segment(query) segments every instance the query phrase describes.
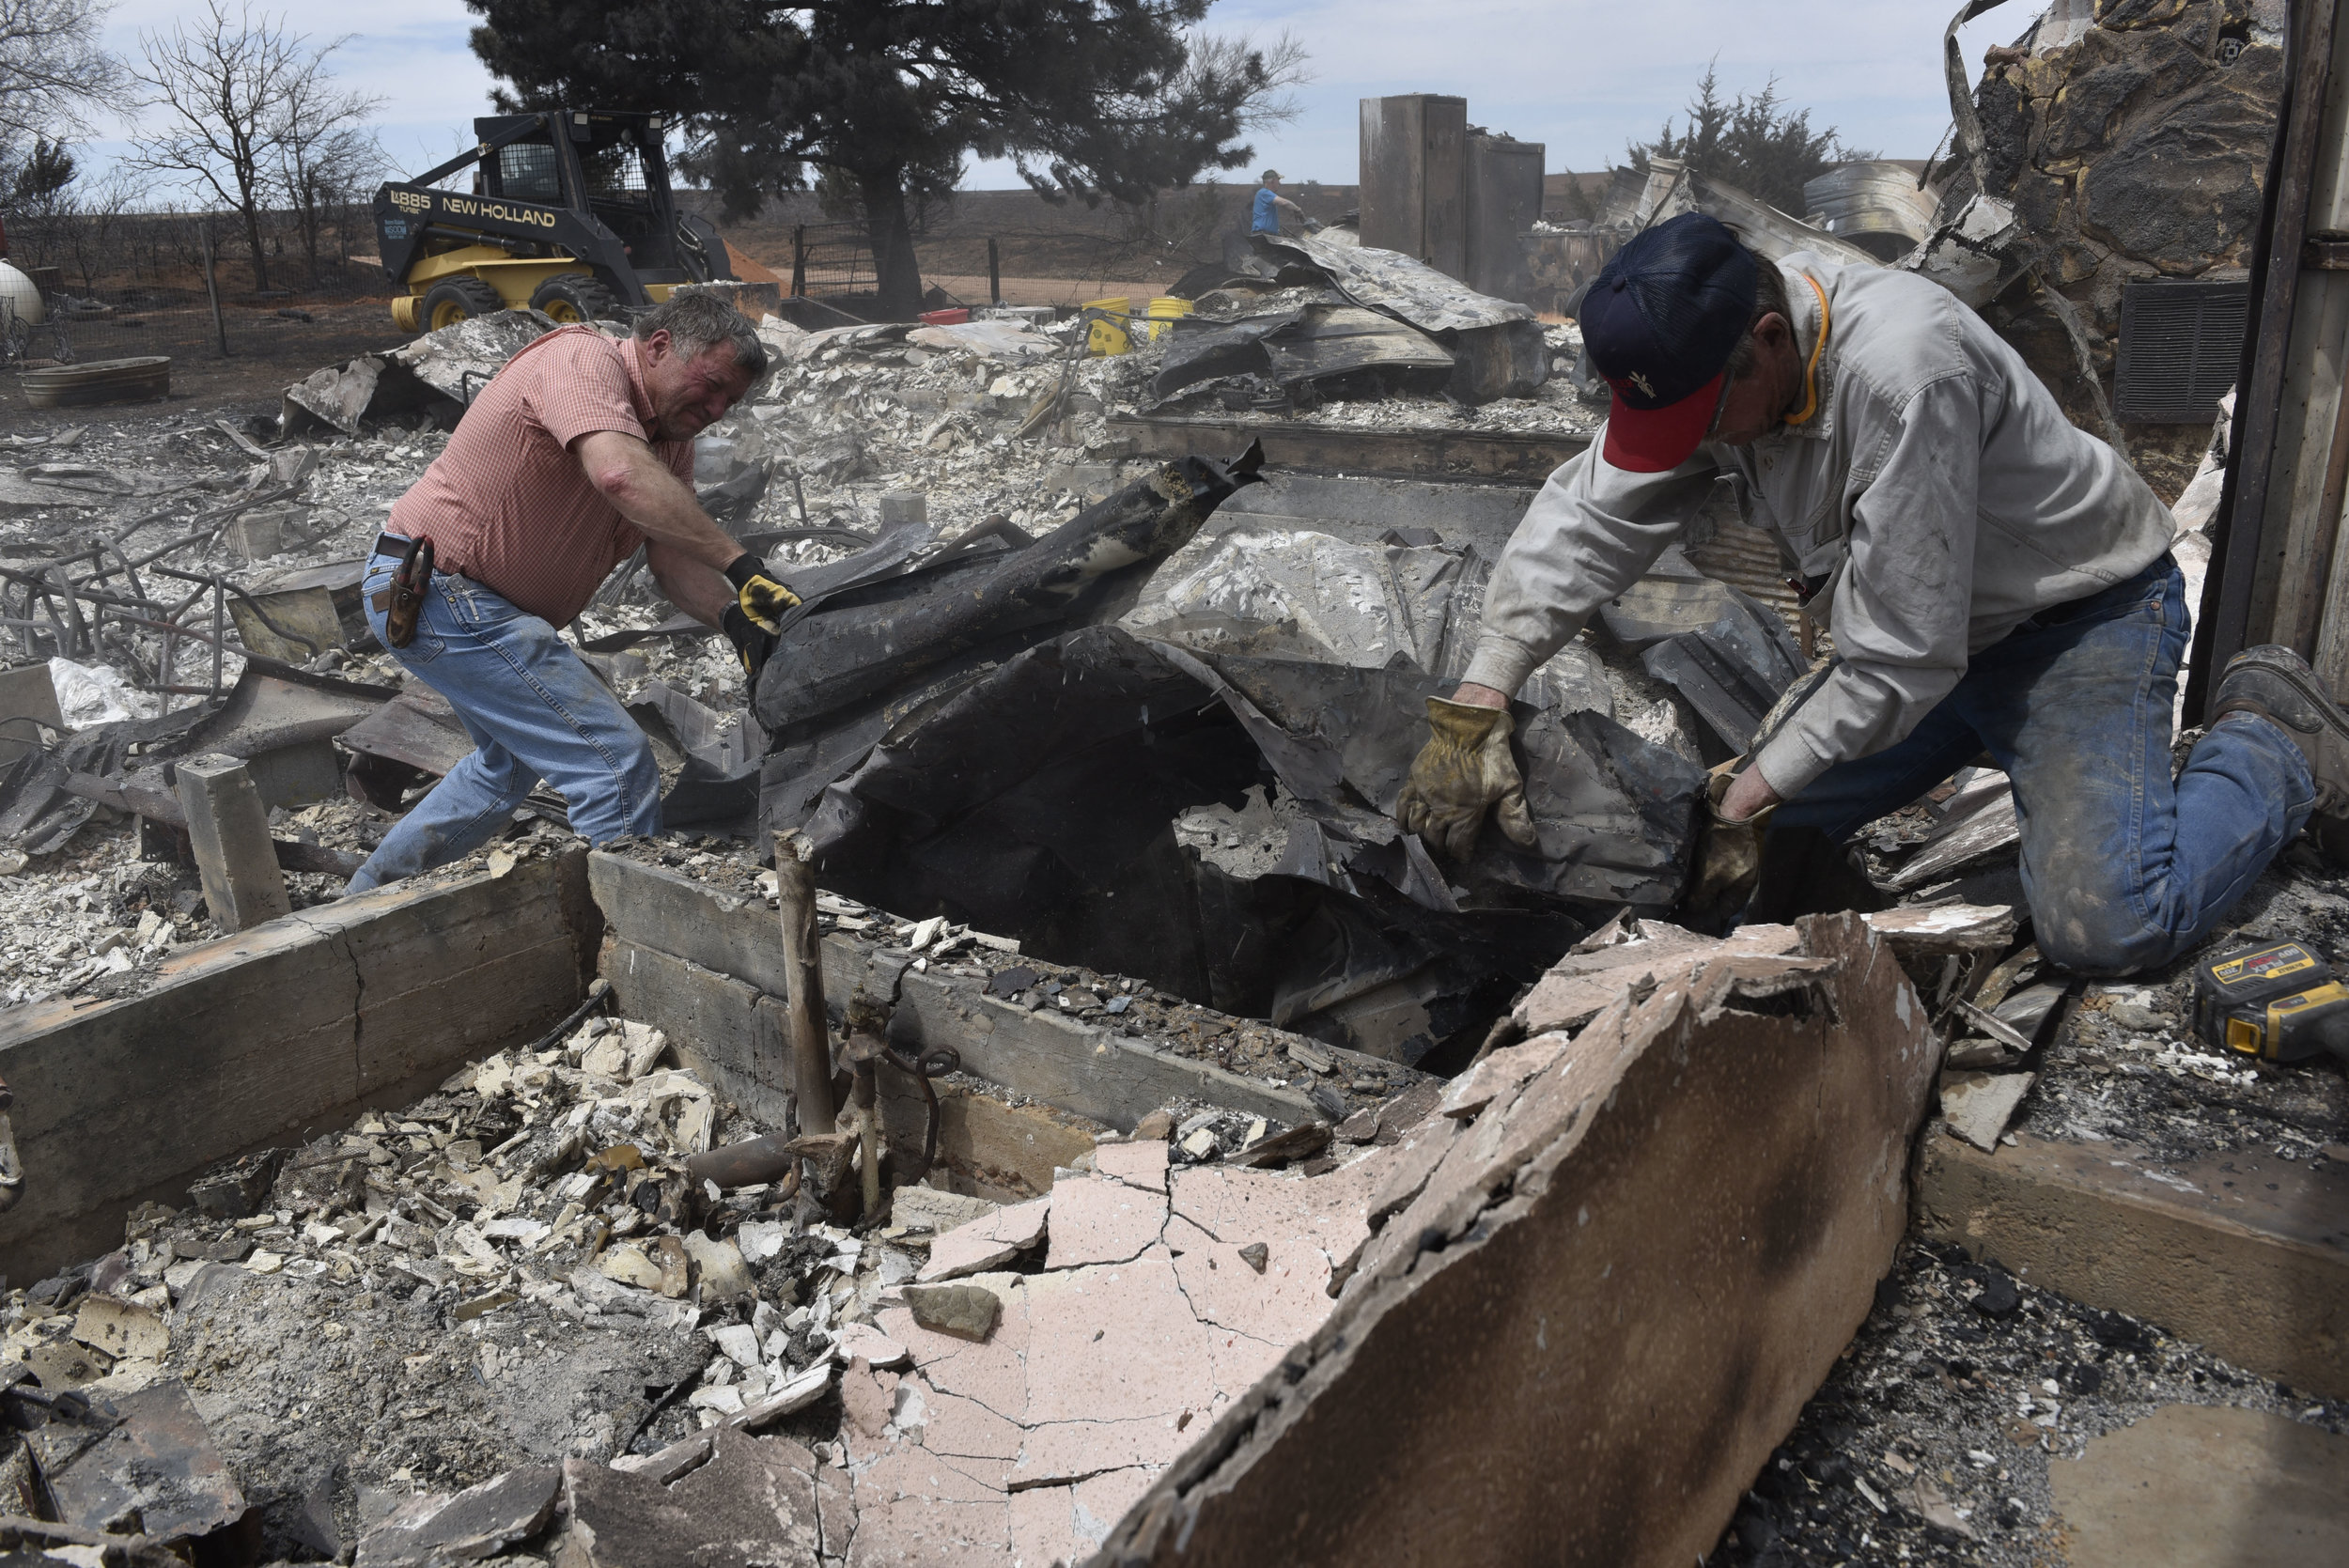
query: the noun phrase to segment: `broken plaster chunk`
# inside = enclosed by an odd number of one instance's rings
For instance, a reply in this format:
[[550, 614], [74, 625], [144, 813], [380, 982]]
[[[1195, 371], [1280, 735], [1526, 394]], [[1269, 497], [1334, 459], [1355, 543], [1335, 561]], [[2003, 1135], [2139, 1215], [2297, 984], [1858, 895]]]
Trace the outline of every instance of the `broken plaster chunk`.
[[890, 1370], [909, 1364], [912, 1357], [907, 1347], [868, 1324], [850, 1324], [842, 1328], [832, 1348], [832, 1357], [844, 1364], [862, 1358], [876, 1370]]
[[627, 1078], [632, 1080], [650, 1072], [669, 1047], [665, 1034], [661, 1032], [632, 1021], [623, 1023], [623, 1037], [626, 1043], [623, 1065]]
[[86, 1296], [78, 1311], [72, 1331], [72, 1339], [117, 1359], [134, 1358], [160, 1360], [168, 1349], [169, 1336], [163, 1318], [153, 1311], [109, 1296]]
[[699, 1232], [689, 1232], [682, 1239], [682, 1247], [692, 1262], [693, 1276], [702, 1286], [702, 1300], [706, 1305], [734, 1302], [754, 1294], [755, 1286], [734, 1240], [712, 1240]]
[[782, 1221], [744, 1221], [739, 1226], [735, 1240], [744, 1263], [754, 1265], [762, 1264], [779, 1255], [789, 1235], [789, 1227]]
[[626, 1071], [628, 1053], [624, 1036], [607, 1032], [594, 1040], [580, 1059], [581, 1070], [590, 1075], [617, 1080]]
[[763, 1400], [748, 1406], [734, 1420], [734, 1424], [747, 1431], [807, 1407], [822, 1397], [830, 1388], [833, 1368], [828, 1361], [820, 1363], [788, 1381]]
[[647, 1256], [654, 1261], [660, 1271], [660, 1281], [656, 1288], [659, 1294], [672, 1299], [680, 1299], [686, 1296], [691, 1284], [690, 1256], [680, 1239], [674, 1235], [661, 1235], [655, 1240]]
[[705, 1330], [706, 1334], [724, 1356], [738, 1366], [747, 1370], [759, 1365], [761, 1358], [757, 1334], [752, 1327], [741, 1325], [727, 1325]]
[[943, 1281], [1000, 1267], [1042, 1239], [1047, 1228], [1051, 1200], [1049, 1196], [1001, 1208], [995, 1213], [939, 1235], [932, 1243], [929, 1261], [915, 1277], [923, 1282]]
[[598, 1262], [598, 1269], [606, 1277], [624, 1284], [653, 1291], [660, 1290], [663, 1281], [662, 1269], [649, 1258], [642, 1249], [632, 1244], [625, 1244], [609, 1249]]
[[1940, 1079], [1939, 1092], [1944, 1115], [1952, 1133], [1988, 1153], [1993, 1150], [2037, 1076], [2030, 1072], [1996, 1074], [1945, 1071]]
[[1170, 1112], [1162, 1109], [1148, 1113], [1140, 1119], [1134, 1130], [1133, 1137], [1136, 1141], [1155, 1141], [1165, 1143], [1171, 1137], [1174, 1129], [1174, 1119]]
[[1001, 1317], [1001, 1298], [984, 1286], [960, 1284], [913, 1285], [903, 1287], [906, 1302], [920, 1327], [973, 1341], [985, 1342]]
[[1204, 1159], [1218, 1148], [1218, 1141], [1213, 1127], [1201, 1127], [1183, 1139], [1180, 1146], [1195, 1159]]

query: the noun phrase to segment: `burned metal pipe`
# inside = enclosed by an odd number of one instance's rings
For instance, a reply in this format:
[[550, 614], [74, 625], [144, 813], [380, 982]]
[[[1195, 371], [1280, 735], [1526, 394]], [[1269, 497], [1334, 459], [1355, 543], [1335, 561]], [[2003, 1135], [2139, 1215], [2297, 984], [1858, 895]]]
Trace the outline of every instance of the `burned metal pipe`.
[[799, 1156], [790, 1148], [795, 1140], [786, 1133], [775, 1133], [716, 1148], [690, 1157], [685, 1163], [688, 1175], [697, 1184], [708, 1180], [723, 1190], [774, 1182], [790, 1172]]
[[893, 1066], [914, 1079], [926, 1102], [926, 1117], [923, 1155], [919, 1166], [906, 1174], [905, 1183], [919, 1183], [935, 1164], [941, 1120], [940, 1103], [930, 1079], [934, 1076], [961, 1070], [959, 1053], [950, 1046], [936, 1046], [915, 1055], [884, 1046], [884, 1054]]

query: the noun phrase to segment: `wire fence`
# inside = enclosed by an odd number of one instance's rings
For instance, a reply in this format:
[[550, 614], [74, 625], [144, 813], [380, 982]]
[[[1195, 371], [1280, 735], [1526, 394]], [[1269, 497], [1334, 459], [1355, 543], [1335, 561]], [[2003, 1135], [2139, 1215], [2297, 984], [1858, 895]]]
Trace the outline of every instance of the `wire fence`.
[[801, 297], [870, 294], [878, 289], [878, 274], [867, 232], [862, 225], [851, 223], [796, 225], [792, 231], [792, 260], [789, 293]]

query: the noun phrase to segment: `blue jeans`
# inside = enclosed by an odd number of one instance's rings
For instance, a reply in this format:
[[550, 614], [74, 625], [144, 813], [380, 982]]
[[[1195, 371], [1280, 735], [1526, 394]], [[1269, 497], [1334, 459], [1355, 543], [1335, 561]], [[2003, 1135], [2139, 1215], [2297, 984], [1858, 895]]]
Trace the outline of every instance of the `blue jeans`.
[[2041, 954], [2064, 969], [2090, 974], [2120, 974], [2161, 966], [2201, 943], [2307, 821], [2316, 792], [2303, 755], [2284, 731], [2252, 715], [2232, 714], [2210, 728], [2172, 784], [2170, 753], [2175, 681], [2189, 631], [2181, 574], [2167, 554], [2129, 582], [2038, 615], [1972, 659], [1957, 686], [1905, 739], [1879, 753], [1834, 767], [1778, 810], [1773, 826], [1812, 826], [1840, 843], [1875, 818], [1910, 803], [1985, 750], [2012, 781], [2021, 835], [2020, 872]]
[[[551, 625], [461, 574], [435, 572], [411, 645], [391, 651], [401, 666], [448, 699], [476, 747], [406, 814], [352, 878], [347, 891], [357, 893], [464, 856], [498, 831], [542, 778], [563, 795], [573, 830], [596, 843], [660, 831], [660, 777], [649, 741], [614, 695]], [[385, 615], [372, 602], [398, 563], [379, 553], [369, 561], [362, 587], [370, 625], [384, 644]]]

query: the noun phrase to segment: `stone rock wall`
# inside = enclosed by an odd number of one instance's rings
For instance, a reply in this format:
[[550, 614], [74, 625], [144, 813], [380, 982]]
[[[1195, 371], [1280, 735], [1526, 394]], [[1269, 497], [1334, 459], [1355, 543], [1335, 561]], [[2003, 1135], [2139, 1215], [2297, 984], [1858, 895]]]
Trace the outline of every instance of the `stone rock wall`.
[[[2245, 275], [2284, 76], [2282, 0], [2100, 0], [2092, 27], [2054, 29], [2043, 24], [2015, 51], [1997, 51], [1977, 91], [1991, 191], [2009, 199], [2049, 253], [2046, 278], [2079, 306], [2098, 338], [2098, 370], [2109, 396], [2123, 290], [2131, 281], [2159, 277], [2224, 279]], [[2051, 314], [2026, 294], [1996, 304], [1986, 314], [2050, 385], [2084, 428], [2101, 428], [2071, 345]], [[2158, 494], [2173, 499], [2189, 478], [2208, 439], [2208, 426], [2128, 426], [2130, 452]]]

